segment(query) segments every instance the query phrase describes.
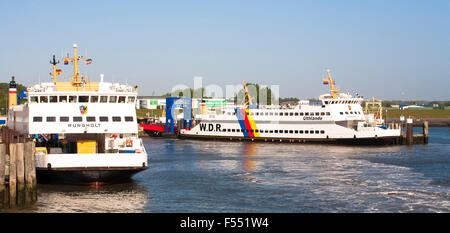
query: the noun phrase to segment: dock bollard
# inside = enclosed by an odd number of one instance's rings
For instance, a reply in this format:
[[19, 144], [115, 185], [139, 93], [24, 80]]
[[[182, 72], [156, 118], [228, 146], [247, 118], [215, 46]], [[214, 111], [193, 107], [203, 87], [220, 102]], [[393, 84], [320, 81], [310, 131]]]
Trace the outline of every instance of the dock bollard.
[[423, 132], [424, 140], [424, 144], [428, 144], [428, 121], [424, 121], [423, 126]]
[[412, 145], [413, 143], [413, 120], [412, 118], [408, 118], [406, 121], [406, 144], [408, 145]]

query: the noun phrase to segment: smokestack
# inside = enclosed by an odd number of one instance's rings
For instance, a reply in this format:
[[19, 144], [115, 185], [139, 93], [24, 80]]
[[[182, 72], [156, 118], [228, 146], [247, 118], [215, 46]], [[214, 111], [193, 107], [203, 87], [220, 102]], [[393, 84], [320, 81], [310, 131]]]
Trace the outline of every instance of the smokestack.
[[17, 105], [17, 92], [15, 78], [13, 75], [9, 84], [9, 101], [8, 108], [9, 110], [12, 106]]

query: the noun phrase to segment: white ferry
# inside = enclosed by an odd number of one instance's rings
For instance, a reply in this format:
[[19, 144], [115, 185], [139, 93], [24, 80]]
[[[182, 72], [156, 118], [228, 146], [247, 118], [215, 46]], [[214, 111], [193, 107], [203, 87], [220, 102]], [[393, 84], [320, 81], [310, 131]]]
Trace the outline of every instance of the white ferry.
[[[353, 144], [393, 144], [401, 134], [401, 129], [377, 125], [373, 116], [364, 114], [361, 104], [363, 100], [362, 96], [340, 93], [328, 71], [328, 79], [324, 80], [324, 84], [330, 85], [330, 93], [320, 95], [318, 104], [307, 101], [300, 101], [294, 108], [286, 108], [266, 106], [250, 108], [251, 102], [246, 101], [243, 107], [224, 108], [220, 114], [214, 112], [201, 114], [196, 117], [197, 124], [193, 128], [180, 130], [180, 138], [217, 139], [244, 141], [285, 142], [295, 142], [306, 143], [311, 142]], [[244, 89], [247, 100], [251, 100], [244, 81]]]
[[[88, 77], [78, 75], [78, 63], [83, 59], [88, 65], [93, 60], [77, 55], [77, 47], [74, 43], [74, 58], [64, 57], [64, 64], [73, 63], [74, 73], [70, 82], [59, 82], [56, 77], [62, 72], [56, 66], [57, 62], [53, 55], [53, 61], [49, 62], [53, 65], [53, 82], [35, 84], [27, 88], [27, 102], [20, 105], [11, 106], [8, 113], [8, 127], [16, 130], [27, 135], [35, 141], [37, 181], [41, 183], [51, 182], [62, 183], [93, 183], [98, 184], [125, 181], [133, 175], [148, 168], [148, 162], [147, 153], [138, 134], [135, 104], [137, 97], [137, 86], [122, 85], [103, 81], [103, 75], [100, 75], [100, 82], [91, 82]], [[10, 92], [10, 99], [16, 98]]]

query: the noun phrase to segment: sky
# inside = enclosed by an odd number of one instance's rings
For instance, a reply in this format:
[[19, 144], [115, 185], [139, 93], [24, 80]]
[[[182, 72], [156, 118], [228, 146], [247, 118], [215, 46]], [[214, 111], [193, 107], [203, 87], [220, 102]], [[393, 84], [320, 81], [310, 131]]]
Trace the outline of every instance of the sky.
[[328, 68], [342, 92], [357, 93], [367, 98], [390, 100], [450, 100], [450, 1], [417, 1], [411, 0], [381, 1], [267, 1], [263, 0], [189, 1], [5, 1], [0, 2], [0, 82], [9, 82], [11, 76], [15, 76], [17, 82], [27, 85], [51, 81], [49, 62], [53, 53], [61, 62], [58, 67], [64, 71], [59, 79], [66, 82], [73, 71], [71, 67], [62, 65], [62, 57], [68, 53], [73, 56], [72, 45], [77, 44], [79, 54], [94, 59], [91, 65], [80, 64], [80, 72], [89, 76], [92, 81], [98, 81], [101, 73], [106, 74], [104, 80], [139, 85], [139, 95], [159, 95], [169, 92], [176, 85], [194, 86], [194, 77], [202, 77], [203, 87], [214, 84], [222, 87], [241, 84], [242, 80], [263, 85], [279, 85], [280, 97], [315, 98], [329, 91], [322, 81]]

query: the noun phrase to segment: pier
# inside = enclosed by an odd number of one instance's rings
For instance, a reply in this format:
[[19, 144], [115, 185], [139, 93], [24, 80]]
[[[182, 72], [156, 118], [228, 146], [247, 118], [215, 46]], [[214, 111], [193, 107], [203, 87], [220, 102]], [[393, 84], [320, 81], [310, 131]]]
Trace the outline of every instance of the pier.
[[34, 144], [31, 140], [27, 139], [24, 135], [6, 127], [3, 127], [1, 131], [0, 158], [0, 208], [13, 208], [31, 204], [36, 202], [37, 198], [37, 193], [36, 186], [37, 182], [36, 175], [34, 150], [35, 152]]

